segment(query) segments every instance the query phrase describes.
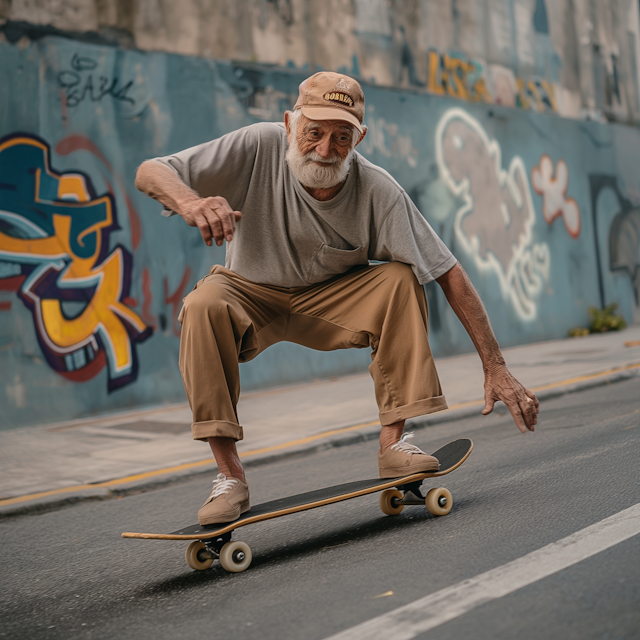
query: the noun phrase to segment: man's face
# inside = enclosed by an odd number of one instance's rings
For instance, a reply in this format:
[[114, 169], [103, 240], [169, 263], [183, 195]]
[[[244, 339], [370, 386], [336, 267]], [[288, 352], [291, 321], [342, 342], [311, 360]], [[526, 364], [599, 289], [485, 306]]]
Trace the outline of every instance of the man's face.
[[314, 121], [301, 114], [296, 129], [296, 138], [298, 146], [302, 154], [306, 155], [314, 151], [323, 158], [323, 162], [334, 162], [336, 157], [344, 161], [353, 147], [353, 126], [343, 121]]
[[342, 121], [318, 121], [310, 120], [301, 114], [292, 120], [287, 114], [285, 121], [287, 125], [289, 145], [286, 158], [292, 172], [305, 187], [327, 189], [344, 182], [348, 174], [354, 145], [354, 127]]

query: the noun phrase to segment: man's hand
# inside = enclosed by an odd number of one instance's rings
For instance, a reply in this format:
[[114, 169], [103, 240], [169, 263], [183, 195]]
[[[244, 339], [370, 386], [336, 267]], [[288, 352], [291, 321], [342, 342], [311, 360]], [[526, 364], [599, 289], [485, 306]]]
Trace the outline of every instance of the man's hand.
[[481, 414], [486, 415], [492, 412], [496, 401], [501, 400], [508, 408], [518, 429], [524, 434], [528, 430], [533, 432], [536, 424], [539, 411], [539, 403], [535, 394], [527, 389], [511, 374], [505, 364], [491, 369], [485, 369], [485, 406]]
[[179, 214], [191, 227], [198, 227], [204, 241], [208, 246], [212, 246], [212, 238], [217, 246], [221, 246], [224, 240], [231, 241], [236, 230], [236, 221], [242, 217], [241, 212], [232, 210], [226, 199], [220, 196], [193, 199], [188, 202], [180, 205]]
[[534, 431], [540, 406], [535, 395], [524, 387], [511, 374], [507, 368], [492, 330], [484, 307], [476, 291], [467, 275], [459, 263], [448, 272], [437, 279], [453, 309], [470, 336], [482, 360], [485, 374], [485, 406], [482, 412], [485, 416], [492, 412], [495, 401], [502, 400], [508, 408], [519, 430], [524, 433], [528, 430]]
[[142, 163], [137, 171], [135, 182], [136, 187], [141, 191], [160, 202], [168, 209], [177, 213], [192, 227], [198, 227], [203, 239], [208, 246], [212, 246], [212, 239], [221, 247], [225, 238], [229, 243], [234, 235], [236, 227], [236, 221], [240, 219], [242, 214], [238, 211], [233, 211], [225, 198], [220, 196], [202, 198], [184, 183], [176, 171], [155, 160], [149, 160]]

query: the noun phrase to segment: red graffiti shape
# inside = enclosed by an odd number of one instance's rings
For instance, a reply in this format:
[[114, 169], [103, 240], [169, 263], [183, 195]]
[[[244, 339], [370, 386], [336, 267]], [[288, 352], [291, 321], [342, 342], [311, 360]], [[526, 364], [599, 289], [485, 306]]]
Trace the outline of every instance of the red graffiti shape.
[[[19, 290], [21, 286], [25, 279], [25, 276], [20, 275], [18, 276], [14, 276], [2, 279], [0, 279], [0, 291], [4, 291], [15, 292]], [[0, 311], [8, 311], [11, 309], [12, 303], [11, 301], [0, 301]]]
[[132, 248], [135, 250], [139, 245], [142, 235], [142, 229], [139, 215], [128, 193], [123, 189], [124, 196], [130, 222], [131, 236]]
[[180, 327], [177, 322], [178, 308], [184, 296], [184, 292], [188, 284], [191, 274], [190, 268], [186, 267], [181, 281], [173, 294], [169, 297], [168, 288], [168, 281], [166, 277], [164, 279], [164, 284], [165, 304], [172, 304], [172, 310], [171, 317], [172, 319], [172, 328], [175, 335], [179, 337], [180, 335]]
[[63, 139], [56, 145], [55, 150], [59, 155], [66, 156], [73, 152], [80, 150], [85, 150], [93, 154], [100, 159], [109, 170], [112, 171], [111, 166], [97, 146], [87, 137], [80, 135], [70, 135]]
[[151, 282], [151, 277], [148, 269], [144, 267], [142, 277], [143, 300], [141, 317], [147, 326], [152, 326], [155, 330], [156, 326], [155, 317], [151, 314], [150, 309], [152, 303]]

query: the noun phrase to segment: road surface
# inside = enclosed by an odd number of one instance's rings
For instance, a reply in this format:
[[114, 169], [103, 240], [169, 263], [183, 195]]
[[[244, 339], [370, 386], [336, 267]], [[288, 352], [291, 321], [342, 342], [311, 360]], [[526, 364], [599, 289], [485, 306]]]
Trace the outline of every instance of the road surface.
[[[488, 639], [640, 639], [640, 539], [637, 513], [640, 500], [640, 378], [546, 401], [535, 434], [520, 435], [506, 413], [437, 425], [417, 432], [414, 441], [429, 452], [460, 436], [473, 439], [475, 450], [462, 467], [439, 481], [453, 493], [454, 507], [450, 515], [436, 519], [420, 507], [408, 507], [397, 517], [382, 515], [377, 494], [243, 528], [234, 537], [250, 544], [255, 558], [246, 573], [228, 574], [216, 564], [206, 572], [193, 572], [184, 561], [185, 542], [121, 540], [121, 531], [172, 531], [195, 520], [195, 513], [208, 494], [211, 478], [198, 478], [153, 491], [114, 500], [77, 504], [57, 511], [0, 520], [2, 583], [0, 602], [0, 638], [159, 640], [172, 638], [283, 639], [372, 638], [369, 620], [389, 638]], [[253, 504], [286, 495], [376, 475], [377, 443], [372, 440], [248, 469]], [[578, 531], [583, 550], [560, 572], [556, 563], [565, 561]], [[606, 527], [609, 521], [628, 532], [619, 542]], [[598, 534], [610, 547], [599, 551], [593, 547]], [[490, 589], [504, 582], [506, 589], [497, 596]], [[475, 577], [478, 585], [470, 601], [470, 582]]]

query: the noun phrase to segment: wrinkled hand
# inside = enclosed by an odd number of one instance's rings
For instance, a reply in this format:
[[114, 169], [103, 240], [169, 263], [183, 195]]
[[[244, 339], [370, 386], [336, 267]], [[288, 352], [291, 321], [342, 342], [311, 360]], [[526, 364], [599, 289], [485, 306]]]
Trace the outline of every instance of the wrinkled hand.
[[204, 241], [208, 246], [212, 246], [212, 238], [217, 246], [221, 246], [224, 240], [231, 241], [236, 229], [236, 221], [242, 217], [241, 212], [232, 210], [226, 199], [220, 196], [199, 198], [185, 204], [181, 205], [179, 214], [191, 227], [198, 227]]
[[505, 364], [490, 370], [485, 370], [485, 406], [481, 414], [486, 415], [492, 412], [496, 401], [501, 400], [508, 408], [518, 429], [524, 434], [528, 430], [533, 432], [536, 424], [539, 411], [539, 403], [535, 394], [527, 389], [511, 374]]

